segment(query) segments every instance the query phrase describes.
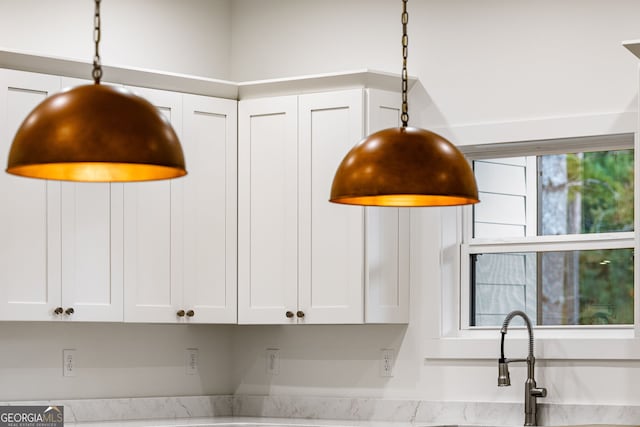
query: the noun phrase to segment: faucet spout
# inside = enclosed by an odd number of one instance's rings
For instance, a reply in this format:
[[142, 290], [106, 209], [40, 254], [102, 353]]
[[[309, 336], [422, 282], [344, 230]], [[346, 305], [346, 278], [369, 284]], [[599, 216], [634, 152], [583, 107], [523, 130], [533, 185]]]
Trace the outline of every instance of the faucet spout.
[[[499, 373], [498, 378], [498, 386], [510, 386], [510, 377], [508, 368], [508, 364], [514, 362], [527, 362], [527, 378], [525, 382], [525, 394], [524, 398], [525, 414], [524, 426], [533, 426], [537, 425], [537, 397], [544, 398], [547, 394], [546, 388], [541, 388], [537, 387], [535, 379], [535, 368], [534, 345], [533, 329], [529, 318], [523, 311], [516, 310], [509, 313], [504, 320], [501, 330], [501, 349], [500, 358], [498, 362]], [[504, 342], [508, 329], [509, 324], [515, 316], [522, 317], [527, 328], [529, 341], [528, 354], [526, 359], [506, 359], [504, 349]]]

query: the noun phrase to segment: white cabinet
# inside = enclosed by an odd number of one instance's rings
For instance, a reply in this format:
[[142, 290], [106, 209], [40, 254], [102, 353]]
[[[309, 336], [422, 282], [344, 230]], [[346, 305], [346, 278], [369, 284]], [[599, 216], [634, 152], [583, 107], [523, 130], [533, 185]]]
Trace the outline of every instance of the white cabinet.
[[176, 180], [124, 184], [124, 261], [125, 321], [144, 322], [236, 323], [236, 281], [235, 277], [236, 249], [236, 102], [232, 101], [147, 89], [135, 88], [134, 91], [156, 105], [172, 124], [181, 140], [187, 164], [188, 176]]
[[[236, 155], [237, 114], [235, 101], [146, 89], [135, 89], [143, 96], [156, 104], [172, 123], [181, 138], [189, 170], [188, 176], [179, 180], [124, 184], [58, 182], [22, 178], [0, 173], [0, 190], [5, 200], [0, 206], [0, 224], [3, 240], [0, 250], [0, 320], [50, 320], [101, 321], [228, 323], [236, 323], [236, 226], [237, 220]], [[5, 165], [13, 136], [23, 120], [38, 103], [62, 88], [88, 83], [80, 80], [9, 70], [0, 70], [0, 162]], [[182, 309], [185, 316], [176, 315]]]
[[[0, 320], [51, 320], [58, 319], [82, 321], [122, 321], [121, 236], [121, 186], [113, 191], [109, 184], [79, 184], [21, 178], [2, 173], [0, 177], [0, 193], [5, 197], [0, 209], [0, 225], [4, 242], [0, 247]], [[1, 90], [0, 123], [1, 135], [0, 164], [5, 165], [11, 142], [22, 121], [34, 107], [48, 96], [71, 84], [60, 77], [0, 69]]]
[[237, 102], [195, 95], [185, 95], [183, 105], [184, 118], [183, 127], [183, 147], [188, 163], [189, 175], [182, 179], [184, 208], [183, 213], [183, 307], [196, 313], [192, 321], [203, 323], [237, 323], [237, 299]]
[[239, 222], [238, 323], [319, 323], [408, 322], [408, 216], [397, 209], [369, 209], [328, 203], [331, 184], [336, 168], [348, 150], [365, 135], [365, 111], [370, 120], [380, 120], [380, 127], [397, 126], [399, 97], [394, 103], [386, 104], [388, 93], [374, 90], [355, 89], [343, 91], [245, 100], [239, 104]]
[[123, 321], [123, 279], [122, 275], [123, 261], [122, 247], [123, 227], [122, 184], [74, 183], [63, 182], [61, 191], [62, 221], [61, 225], [62, 243], [62, 301], [61, 306], [65, 311], [63, 317], [79, 321]]
[[[334, 172], [347, 150], [373, 129], [399, 125], [399, 95], [373, 89], [357, 89], [253, 99], [241, 102], [239, 122], [237, 101], [151, 89], [133, 89], [156, 105], [172, 124], [182, 142], [189, 174], [177, 180], [120, 184], [69, 183], [20, 178], [0, 173], [0, 227], [4, 244], [0, 245], [0, 320], [50, 320], [209, 323], [403, 323], [408, 321], [408, 213], [394, 208], [364, 208], [331, 204], [327, 201]], [[87, 82], [55, 76], [0, 69], [0, 166], [5, 164], [13, 136], [27, 114], [49, 95], [63, 88]], [[306, 91], [319, 90], [324, 79], [290, 82]], [[188, 81], [187, 87], [209, 94], [208, 82]], [[240, 93], [263, 91], [259, 84], [240, 86]], [[144, 85], [140, 72], [130, 72], [128, 77]], [[352, 82], [352, 75], [335, 75], [338, 82]], [[371, 75], [371, 81], [382, 81], [389, 76]]]
[[[65, 311], [64, 318], [80, 321], [123, 321], [123, 188], [122, 184], [61, 182], [62, 288], [62, 306]], [[65, 88], [94, 83], [86, 80], [62, 78], [60, 88]], [[68, 309], [73, 309], [73, 314], [65, 315]]]
[[284, 317], [287, 312], [292, 316], [298, 309], [298, 174], [297, 96], [287, 96], [278, 98], [253, 100], [239, 103], [238, 176], [239, 197], [238, 204], [238, 268], [238, 323], [274, 323], [295, 322], [295, 317]]
[[[180, 309], [182, 285], [180, 237], [181, 233], [182, 205], [181, 201], [182, 181], [181, 180], [157, 181], [124, 184], [124, 275], [125, 321], [140, 322], [162, 321], [167, 322], [176, 320], [176, 311]], [[181, 137], [182, 121], [182, 98], [180, 94], [155, 90], [135, 88], [135, 92], [155, 105], [171, 123], [178, 136]]]
[[[366, 207], [366, 237], [365, 284], [365, 318], [367, 323], [409, 323], [409, 281], [410, 217], [408, 208]], [[379, 90], [368, 90], [367, 112], [368, 122], [367, 135], [382, 129], [401, 126], [400, 116], [401, 110], [400, 99], [398, 93]]]
[[364, 90], [355, 90], [305, 95], [299, 96], [299, 237], [299, 309], [305, 313], [305, 321], [309, 323], [362, 323], [364, 310], [363, 300], [364, 246], [364, 209], [360, 207], [340, 205], [327, 202], [335, 172], [345, 154], [364, 136]]
[[[3, 173], [0, 176], [0, 192], [2, 199], [0, 206], [0, 233], [3, 242], [0, 247], [0, 318], [4, 320], [48, 320], [57, 317], [53, 310], [61, 304], [61, 278], [60, 183], [56, 182], [22, 178]], [[1, 90], [0, 101], [0, 134], [1, 140], [0, 165], [5, 168], [11, 143], [18, 128], [29, 112], [49, 95], [60, 90], [60, 77], [5, 70], [0, 70]]]

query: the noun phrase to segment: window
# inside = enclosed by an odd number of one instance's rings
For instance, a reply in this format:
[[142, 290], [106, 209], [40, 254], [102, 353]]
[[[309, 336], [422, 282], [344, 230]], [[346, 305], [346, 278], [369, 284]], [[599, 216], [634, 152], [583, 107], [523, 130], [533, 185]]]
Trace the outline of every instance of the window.
[[630, 327], [634, 324], [634, 168], [633, 135], [625, 134], [605, 137], [576, 138], [533, 143], [501, 144], [499, 148], [477, 147], [466, 155], [473, 161], [481, 202], [468, 210], [463, 220], [465, 224], [462, 247], [461, 328], [499, 327], [509, 311], [517, 309], [525, 311], [536, 326], [586, 327], [596, 325], [611, 325]]

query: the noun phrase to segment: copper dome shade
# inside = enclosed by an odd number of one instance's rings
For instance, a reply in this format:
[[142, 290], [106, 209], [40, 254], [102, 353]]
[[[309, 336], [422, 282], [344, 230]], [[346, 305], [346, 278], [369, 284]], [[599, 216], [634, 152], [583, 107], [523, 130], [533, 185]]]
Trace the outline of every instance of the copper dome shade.
[[333, 181], [330, 202], [359, 205], [404, 207], [411, 206], [448, 206], [478, 203], [477, 186], [472, 169], [463, 154], [451, 143], [442, 137], [430, 131], [411, 127], [388, 128], [372, 134], [351, 149], [338, 168]]
[[29, 114], [15, 135], [8, 159], [7, 173], [36, 178], [77, 181], [104, 182], [145, 181], [179, 177], [186, 174], [184, 157], [178, 138], [170, 124], [152, 104], [122, 87], [94, 84], [76, 87], [48, 97]]
[[93, 41], [95, 48], [92, 75], [95, 84], [76, 87], [48, 97], [28, 115], [15, 135], [8, 158], [7, 173], [26, 177], [58, 180], [96, 182], [123, 182], [156, 180], [180, 177], [186, 174], [184, 157], [179, 140], [169, 122], [151, 103], [121, 87], [100, 85], [102, 71], [99, 47], [101, 36], [100, 0], [95, 0]]

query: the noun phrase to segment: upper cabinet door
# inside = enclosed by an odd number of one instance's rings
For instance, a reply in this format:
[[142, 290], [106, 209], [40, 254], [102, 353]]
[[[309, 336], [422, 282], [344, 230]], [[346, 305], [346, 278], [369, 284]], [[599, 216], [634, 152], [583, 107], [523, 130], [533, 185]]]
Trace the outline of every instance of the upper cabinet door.
[[[0, 246], [0, 320], [49, 320], [57, 317], [52, 311], [60, 304], [61, 284], [60, 182], [16, 177], [3, 172], [0, 175], [0, 192], [2, 199], [0, 206], [0, 234], [4, 243]], [[0, 153], [0, 163], [2, 170], [6, 167], [9, 150], [16, 131], [29, 113], [48, 96], [60, 90], [60, 77], [6, 70], [0, 70], [0, 100]]]
[[[409, 323], [409, 209], [382, 207], [366, 207], [366, 249], [365, 292], [366, 298], [365, 323]], [[400, 116], [401, 112], [401, 96], [396, 92], [368, 89], [368, 124], [367, 135], [383, 129], [401, 126]]]
[[123, 229], [123, 199], [122, 184], [75, 183], [62, 183], [62, 307], [66, 310], [73, 307], [73, 314], [64, 317], [69, 320], [86, 321], [123, 321], [122, 247]]
[[298, 154], [297, 131], [297, 96], [241, 101], [239, 107], [239, 203], [238, 252], [239, 256], [238, 281], [238, 323], [283, 324], [296, 322], [296, 317], [286, 317], [287, 312], [296, 313], [298, 305], [297, 291], [298, 269]]
[[192, 95], [184, 95], [183, 102], [184, 115], [182, 144], [187, 165], [188, 175], [182, 179], [184, 207], [183, 243], [184, 251], [184, 292], [183, 309], [194, 315], [189, 317], [189, 323], [235, 323], [237, 307], [237, 139], [237, 101]]
[[362, 207], [333, 204], [328, 201], [335, 171], [347, 152], [364, 136], [364, 93], [362, 89], [352, 90], [304, 95], [299, 97], [299, 159], [300, 181], [299, 201], [300, 223], [300, 250], [299, 301], [300, 309], [305, 313], [304, 322], [309, 323], [363, 323], [364, 221], [364, 211]]
[[[176, 312], [182, 308], [182, 269], [183, 179], [166, 180], [124, 184], [124, 272], [125, 320], [131, 322], [176, 322]], [[133, 91], [154, 104], [169, 120], [180, 138], [182, 128], [182, 94], [151, 89], [133, 88]]]
[[[63, 182], [61, 191], [62, 225], [62, 305], [64, 309], [73, 308], [74, 313], [64, 318], [79, 321], [123, 321], [123, 256], [122, 252], [123, 226], [123, 185], [104, 183], [81, 183]], [[62, 78], [62, 88], [94, 83], [93, 82], [76, 79]]]

